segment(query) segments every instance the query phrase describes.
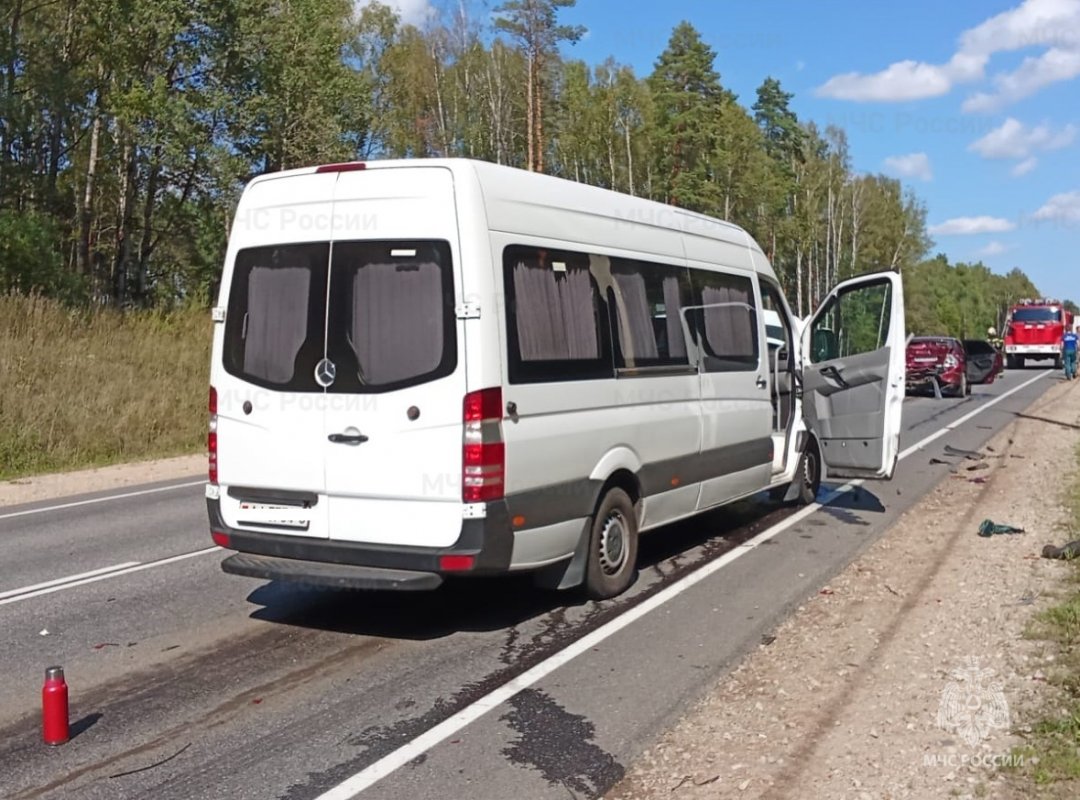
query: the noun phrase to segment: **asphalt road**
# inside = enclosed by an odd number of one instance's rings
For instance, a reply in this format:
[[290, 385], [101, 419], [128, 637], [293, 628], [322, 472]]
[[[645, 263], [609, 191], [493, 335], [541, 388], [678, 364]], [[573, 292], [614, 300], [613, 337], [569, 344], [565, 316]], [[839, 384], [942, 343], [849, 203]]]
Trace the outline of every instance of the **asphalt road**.
[[[893, 481], [822, 487], [826, 505], [797, 512], [756, 499], [654, 533], [642, 540], [640, 577], [628, 595], [600, 604], [533, 590], [527, 580], [511, 578], [446, 586], [434, 594], [401, 595], [319, 592], [226, 575], [218, 567], [225, 554], [210, 543], [201, 484], [189, 480], [0, 510], [0, 796], [14, 800], [33, 798], [270, 798], [342, 800], [364, 787], [363, 798], [593, 798], [614, 784], [645, 746], [784, 618], [885, 531], [899, 515], [948, 474], [943, 447], [975, 450], [1047, 390], [1058, 374], [1031, 369], [1011, 372], [965, 399], [909, 398], [904, 407], [903, 457]], [[40, 742], [40, 693], [45, 667], [63, 664], [70, 689], [73, 740], [55, 749]]]

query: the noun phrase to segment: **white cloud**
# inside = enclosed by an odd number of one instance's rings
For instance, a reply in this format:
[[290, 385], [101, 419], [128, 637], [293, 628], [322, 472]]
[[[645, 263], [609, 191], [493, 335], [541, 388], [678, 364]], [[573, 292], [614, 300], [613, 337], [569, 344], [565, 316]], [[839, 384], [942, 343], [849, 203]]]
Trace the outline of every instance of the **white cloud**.
[[1024, 0], [1019, 6], [990, 18], [961, 34], [957, 51], [945, 64], [932, 64], [910, 60], [896, 62], [876, 73], [852, 72], [834, 76], [816, 90], [818, 96], [855, 101], [899, 102], [943, 96], [960, 84], [983, 80], [993, 54], [1033, 47], [1047, 48], [1042, 55], [1026, 59], [1017, 69], [994, 77], [995, 93], [977, 93], [965, 103], [964, 111], [989, 110], [1025, 97], [1051, 83], [1080, 76], [1080, 0]]
[[929, 229], [930, 235], [966, 235], [1005, 232], [1015, 229], [1015, 224], [1007, 219], [984, 216], [964, 217], [951, 219]]
[[850, 72], [832, 77], [816, 90], [816, 95], [836, 99], [858, 101], [880, 101], [895, 102], [929, 98], [946, 94], [951, 88], [952, 82], [942, 67], [917, 62], [909, 60], [892, 64], [882, 72], [866, 75], [856, 72]]
[[885, 167], [901, 177], [911, 177], [926, 181], [932, 180], [933, 175], [929, 157], [924, 153], [920, 152], [886, 158], [884, 163]]
[[972, 95], [962, 105], [962, 111], [972, 113], [993, 113], [1010, 103], [1018, 101], [1035, 93], [1046, 86], [1057, 82], [1070, 80], [1080, 75], [1080, 50], [1067, 50], [1052, 48], [1041, 56], [1026, 58], [1017, 69], [1010, 73], [1000, 73], [992, 79], [997, 92], [991, 94], [980, 92]]
[[[396, 12], [403, 23], [417, 25], [421, 25], [437, 16], [437, 11], [428, 0], [376, 0], [382, 4], [390, 7]], [[354, 0], [354, 7], [358, 12], [374, 0]]]
[[1033, 218], [1040, 220], [1053, 220], [1069, 222], [1080, 222], [1080, 191], [1065, 192], [1053, 196], [1039, 209], [1034, 213]]
[[991, 131], [970, 145], [969, 149], [989, 159], [1029, 159], [1036, 151], [1049, 151], [1063, 148], [1072, 144], [1080, 130], [1075, 125], [1070, 124], [1056, 130], [1046, 123], [1029, 128], [1011, 116], [999, 127]]
[[990, 257], [1002, 254], [1009, 248], [1002, 243], [997, 241], [990, 241], [987, 245], [976, 252], [976, 255], [980, 257]]
[[1037, 158], [1033, 157], [1030, 157], [1016, 164], [1010, 171], [1012, 176], [1017, 177], [1021, 177], [1031, 172], [1037, 166], [1038, 162]]

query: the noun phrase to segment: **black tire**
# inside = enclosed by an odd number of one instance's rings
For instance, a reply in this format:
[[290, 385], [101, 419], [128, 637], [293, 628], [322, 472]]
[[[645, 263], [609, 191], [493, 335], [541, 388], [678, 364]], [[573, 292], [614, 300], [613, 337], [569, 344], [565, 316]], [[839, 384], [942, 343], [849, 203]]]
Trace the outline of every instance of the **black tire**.
[[634, 506], [628, 494], [620, 488], [612, 487], [604, 496], [592, 519], [584, 588], [588, 597], [595, 600], [609, 599], [626, 591], [635, 581], [637, 574], [638, 536], [637, 521]]
[[[814, 441], [810, 441], [800, 457], [794, 482], [798, 484], [798, 491], [794, 503], [800, 505], [808, 505], [816, 501], [821, 481], [821, 463], [820, 454]], [[771, 501], [779, 503], [783, 501], [792, 484], [785, 484], [768, 490], [768, 496]]]
[[816, 501], [820, 489], [822, 472], [822, 464], [819, 450], [815, 441], [811, 439], [808, 443], [800, 459], [796, 480], [799, 487], [797, 502], [802, 505], [808, 505]]
[[1054, 369], [1059, 371], [1063, 369], [1063, 360], [1061, 356], [1055, 358], [1054, 365]]

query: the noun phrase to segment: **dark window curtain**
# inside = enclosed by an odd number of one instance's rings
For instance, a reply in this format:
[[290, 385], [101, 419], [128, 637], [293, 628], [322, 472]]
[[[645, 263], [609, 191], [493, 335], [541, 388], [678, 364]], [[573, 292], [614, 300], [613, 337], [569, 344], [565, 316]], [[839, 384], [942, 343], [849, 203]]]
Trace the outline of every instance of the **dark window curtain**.
[[279, 268], [253, 267], [248, 276], [248, 308], [244, 334], [243, 371], [254, 378], [280, 384], [289, 383], [293, 377], [295, 360], [307, 336], [310, 271], [303, 268]]
[[[625, 325], [618, 326], [623, 355], [629, 364], [638, 359], [655, 359], [660, 357], [652, 321], [652, 313], [647, 296], [645, 280], [637, 265], [618, 264], [613, 267], [613, 275], [621, 300], [620, 315], [625, 317]], [[630, 341], [626, 341], [624, 332], [628, 332]]]
[[674, 358], [686, 358], [687, 354], [680, 313], [683, 306], [680, 289], [680, 283], [677, 277], [670, 276], [664, 278], [663, 285], [669, 355]]
[[592, 360], [600, 357], [600, 344], [593, 289], [588, 270], [567, 265], [565, 272], [546, 266], [519, 261], [513, 269], [515, 308], [519, 348], [522, 361], [562, 360]]
[[427, 262], [407, 265], [384, 263], [367, 264], [356, 270], [352, 284], [352, 317], [350, 329], [350, 344], [359, 363], [362, 383], [384, 385], [430, 373], [439, 367], [443, 355], [444, 307], [442, 293], [442, 271], [436, 263]]
[[[725, 306], [717, 308], [705, 308], [704, 313], [706, 339], [713, 354], [719, 357], [743, 357], [752, 356], [754, 351], [753, 343], [754, 339], [753, 318], [749, 310], [743, 306]], [[702, 291], [702, 305], [726, 303], [741, 303], [752, 304], [751, 289], [728, 284], [716, 286], [705, 286]]]

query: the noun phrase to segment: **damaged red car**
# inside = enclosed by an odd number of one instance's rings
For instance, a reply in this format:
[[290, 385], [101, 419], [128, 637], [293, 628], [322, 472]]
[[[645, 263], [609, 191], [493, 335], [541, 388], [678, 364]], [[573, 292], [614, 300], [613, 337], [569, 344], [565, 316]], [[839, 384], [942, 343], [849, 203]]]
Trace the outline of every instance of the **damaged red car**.
[[972, 385], [991, 384], [1003, 370], [1004, 360], [1000, 352], [990, 343], [982, 340], [964, 340], [943, 336], [913, 337], [906, 348], [906, 379], [908, 392], [935, 392], [935, 384], [942, 395], [961, 397], [970, 394]]

